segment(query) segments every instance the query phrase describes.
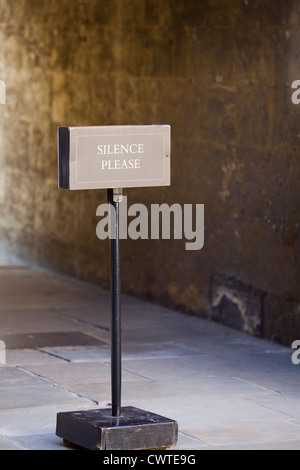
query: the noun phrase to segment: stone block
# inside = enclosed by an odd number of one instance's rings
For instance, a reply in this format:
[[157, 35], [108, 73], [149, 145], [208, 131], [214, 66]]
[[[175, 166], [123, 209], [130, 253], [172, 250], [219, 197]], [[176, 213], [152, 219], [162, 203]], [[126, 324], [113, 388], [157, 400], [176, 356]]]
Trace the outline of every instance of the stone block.
[[62, 413], [57, 413], [57, 421], [56, 434], [61, 437], [66, 441], [84, 448], [92, 450], [133, 450], [167, 448], [176, 445], [178, 436], [178, 426], [177, 422], [159, 415], [136, 408], [132, 407], [122, 407], [120, 417], [115, 417], [111, 416], [111, 410], [107, 409], [99, 409], [88, 411], [78, 411]]
[[230, 279], [221, 279], [217, 277], [213, 279], [212, 290], [212, 304], [211, 319], [234, 328], [251, 334], [257, 336], [261, 336], [262, 332], [262, 292], [244, 284], [242, 282]]

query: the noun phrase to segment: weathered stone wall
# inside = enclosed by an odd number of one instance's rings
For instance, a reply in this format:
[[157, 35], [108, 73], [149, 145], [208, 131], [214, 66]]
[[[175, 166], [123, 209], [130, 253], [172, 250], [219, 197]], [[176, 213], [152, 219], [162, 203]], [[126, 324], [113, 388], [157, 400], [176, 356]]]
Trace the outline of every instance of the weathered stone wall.
[[122, 243], [122, 291], [164, 303], [288, 345], [300, 335], [299, 245], [300, 107], [291, 102], [292, 82], [300, 78], [300, 3], [295, 0], [50, 0], [0, 0], [0, 79], [6, 82], [6, 105], [0, 105], [0, 181], [1, 237], [8, 250], [22, 257], [106, 286], [109, 282], [108, 242], [96, 238], [96, 207], [107, 199], [105, 191], [85, 191], [71, 192], [57, 189], [57, 126], [169, 123], [172, 127], [172, 187], [131, 189], [125, 191], [129, 203], [205, 204], [205, 245], [201, 251], [185, 251], [184, 240], [127, 240]]

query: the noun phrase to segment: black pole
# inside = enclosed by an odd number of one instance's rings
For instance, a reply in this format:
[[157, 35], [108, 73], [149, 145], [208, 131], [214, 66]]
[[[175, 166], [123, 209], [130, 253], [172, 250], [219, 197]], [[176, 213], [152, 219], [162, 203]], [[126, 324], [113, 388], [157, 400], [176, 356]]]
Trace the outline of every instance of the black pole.
[[111, 385], [112, 407], [112, 416], [119, 417], [121, 413], [121, 304], [120, 300], [121, 292], [120, 254], [120, 218], [119, 203], [122, 199], [122, 189], [108, 189], [108, 200], [111, 206], [110, 217], [110, 245], [111, 267]]

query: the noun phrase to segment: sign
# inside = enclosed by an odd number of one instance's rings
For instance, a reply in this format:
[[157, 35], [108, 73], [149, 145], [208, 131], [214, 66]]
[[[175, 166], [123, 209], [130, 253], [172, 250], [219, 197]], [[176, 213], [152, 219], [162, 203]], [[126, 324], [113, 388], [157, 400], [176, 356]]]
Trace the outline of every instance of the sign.
[[111, 126], [89, 127], [58, 127], [58, 136], [59, 178], [59, 187], [74, 190], [135, 187], [170, 186], [170, 125], [147, 125], [145, 126]]
[[170, 185], [170, 125], [154, 125], [152, 126], [114, 126], [92, 127], [58, 127], [59, 187], [73, 190], [106, 188], [110, 208], [110, 225], [115, 236], [111, 238], [110, 248], [111, 254], [111, 392], [112, 402], [111, 413], [107, 409], [83, 410], [57, 414], [56, 434], [67, 442], [92, 450], [126, 450], [166, 448], [176, 445], [178, 437], [178, 422], [134, 407], [121, 407], [121, 311], [120, 240], [120, 204], [123, 187], [164, 186]]

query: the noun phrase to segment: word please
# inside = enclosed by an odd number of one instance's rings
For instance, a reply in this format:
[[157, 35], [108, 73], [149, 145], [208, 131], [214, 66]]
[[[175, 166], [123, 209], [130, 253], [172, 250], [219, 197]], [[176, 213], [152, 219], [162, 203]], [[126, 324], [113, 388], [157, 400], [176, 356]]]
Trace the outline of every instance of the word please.
[[[142, 204], [136, 203], [127, 208], [127, 196], [123, 196], [120, 206], [120, 212], [119, 235], [120, 239], [127, 239], [127, 237], [134, 240], [139, 239], [159, 239], [161, 234], [161, 239], [171, 239], [171, 231], [174, 239], [186, 239], [185, 250], [200, 250], [204, 244], [204, 204], [195, 204], [195, 212], [192, 204], [184, 204], [183, 207], [177, 202], [170, 206], [167, 204], [151, 204], [150, 216], [146, 206]], [[116, 214], [114, 206], [108, 203], [103, 203], [97, 207], [96, 215], [103, 218], [98, 222], [96, 229], [97, 237], [102, 240], [116, 238]], [[127, 217], [134, 217], [129, 222]]]
[[101, 163], [101, 169], [104, 170], [122, 170], [133, 169], [137, 169], [141, 168], [140, 163], [140, 159], [130, 159], [128, 160], [124, 159], [122, 160], [102, 160]]

